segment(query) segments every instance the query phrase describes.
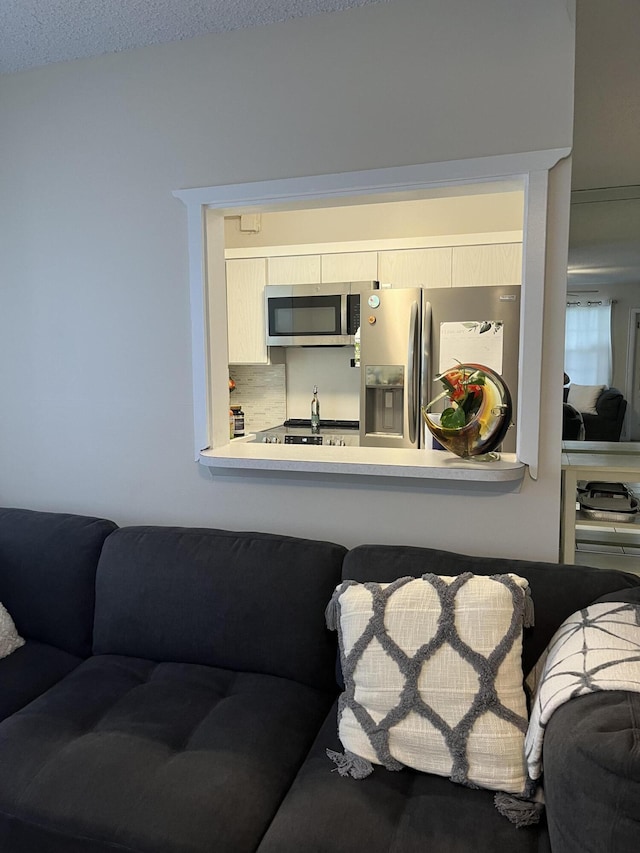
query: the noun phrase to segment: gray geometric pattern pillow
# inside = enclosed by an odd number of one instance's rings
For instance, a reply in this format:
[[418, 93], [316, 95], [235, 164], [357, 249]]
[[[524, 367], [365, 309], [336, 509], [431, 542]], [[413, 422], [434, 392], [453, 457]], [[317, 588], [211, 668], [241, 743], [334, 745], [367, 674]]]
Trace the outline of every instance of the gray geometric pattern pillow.
[[557, 708], [572, 698], [603, 690], [620, 690], [640, 692], [640, 604], [606, 602], [594, 604], [573, 614], [565, 620], [555, 634], [545, 652], [527, 679], [527, 686], [535, 693], [525, 747], [529, 776], [536, 781], [542, 774], [543, 740], [547, 723]]
[[4, 606], [0, 602], [0, 659], [9, 655], [17, 649], [25, 644], [24, 638], [20, 637], [17, 631], [13, 620]]
[[454, 578], [427, 574], [420, 578], [405, 577], [390, 584], [344, 582], [336, 590], [327, 610], [327, 626], [338, 631], [345, 690], [339, 699], [339, 735], [346, 753], [330, 755], [341, 773], [361, 777], [369, 773], [374, 762], [394, 771], [404, 766], [449, 777], [454, 782], [522, 795], [528, 789], [523, 745], [527, 719], [521, 660], [523, 623], [532, 623], [532, 608], [527, 581], [515, 575], [481, 577], [467, 573]]

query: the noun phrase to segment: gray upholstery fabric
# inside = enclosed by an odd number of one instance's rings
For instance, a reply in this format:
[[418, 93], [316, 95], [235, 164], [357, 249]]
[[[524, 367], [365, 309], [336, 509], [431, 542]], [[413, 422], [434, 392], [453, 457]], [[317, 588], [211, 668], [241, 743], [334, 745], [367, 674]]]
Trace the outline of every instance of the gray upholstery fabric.
[[333, 699], [331, 695], [291, 680], [261, 674], [241, 673], [201, 665], [169, 663], [106, 655], [90, 658], [42, 696], [0, 724], [0, 850], [4, 853], [103, 853], [108, 850], [139, 853], [253, 853], [307, 753]]
[[334, 690], [335, 641], [324, 625], [324, 608], [339, 580], [345, 547], [329, 543], [267, 534], [191, 528], [151, 527], [131, 527], [118, 530], [109, 537], [101, 554], [96, 579], [94, 653], [123, 655], [169, 662], [187, 662], [279, 676], [324, 689]]

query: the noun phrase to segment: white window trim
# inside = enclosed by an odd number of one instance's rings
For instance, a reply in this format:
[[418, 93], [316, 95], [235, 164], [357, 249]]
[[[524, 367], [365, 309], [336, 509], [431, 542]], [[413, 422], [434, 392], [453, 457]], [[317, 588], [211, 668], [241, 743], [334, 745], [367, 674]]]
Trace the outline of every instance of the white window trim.
[[[187, 206], [190, 295], [191, 305], [195, 459], [200, 462], [202, 451], [226, 448], [225, 457], [229, 457], [227, 381], [228, 375], [225, 271], [224, 266], [224, 216], [232, 213], [308, 207], [335, 204], [336, 200], [370, 196], [372, 201], [389, 201], [465, 185], [516, 179], [524, 184], [525, 202], [519, 369], [517, 460], [527, 465], [532, 479], [537, 477], [539, 446], [542, 348], [548, 183], [550, 170], [570, 153], [569, 147], [481, 158], [296, 178], [177, 190], [173, 194]], [[215, 210], [217, 215], [209, 216], [205, 227], [206, 210]], [[209, 288], [208, 281], [220, 282], [220, 287]]]

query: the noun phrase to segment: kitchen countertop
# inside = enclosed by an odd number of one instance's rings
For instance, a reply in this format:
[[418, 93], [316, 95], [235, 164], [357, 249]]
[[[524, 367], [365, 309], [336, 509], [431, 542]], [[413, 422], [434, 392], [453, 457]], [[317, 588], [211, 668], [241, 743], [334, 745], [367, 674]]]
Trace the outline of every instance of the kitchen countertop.
[[461, 459], [448, 451], [360, 447], [265, 444], [254, 441], [256, 434], [250, 434], [221, 447], [200, 451], [200, 463], [211, 468], [264, 470], [317, 473], [352, 476], [358, 475], [416, 479], [420, 480], [515, 484], [523, 480], [526, 466], [517, 460], [515, 454], [504, 453], [499, 460], [488, 462]]

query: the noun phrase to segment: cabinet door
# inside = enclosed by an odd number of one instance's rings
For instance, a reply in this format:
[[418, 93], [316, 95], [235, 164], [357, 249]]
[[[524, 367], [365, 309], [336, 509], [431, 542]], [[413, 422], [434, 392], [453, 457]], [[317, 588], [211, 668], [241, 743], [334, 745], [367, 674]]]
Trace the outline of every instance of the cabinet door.
[[507, 244], [497, 244], [453, 247], [453, 286], [520, 285], [522, 278], [522, 243], [509, 243]]
[[367, 281], [377, 281], [378, 267], [378, 259], [377, 252], [354, 252], [323, 255], [321, 259], [321, 275], [323, 283]]
[[378, 253], [378, 275], [381, 286], [389, 283], [392, 287], [408, 287], [423, 286], [432, 288], [451, 287], [452, 248], [443, 248], [382, 251]]
[[234, 259], [226, 262], [227, 300], [228, 344], [229, 363], [239, 364], [248, 363], [267, 363], [268, 359], [265, 334], [264, 289], [266, 281], [266, 261], [263, 257], [256, 259]]
[[321, 283], [321, 261], [319, 255], [303, 255], [297, 256], [271, 257], [267, 259], [268, 281], [269, 285], [280, 284], [308, 284]]

